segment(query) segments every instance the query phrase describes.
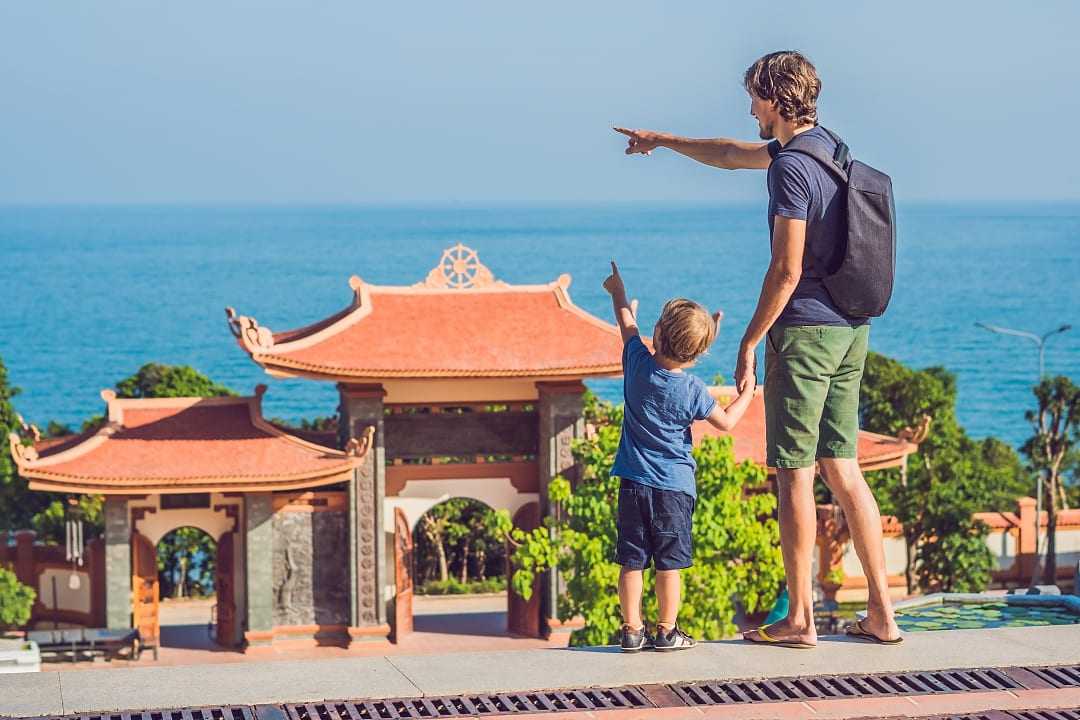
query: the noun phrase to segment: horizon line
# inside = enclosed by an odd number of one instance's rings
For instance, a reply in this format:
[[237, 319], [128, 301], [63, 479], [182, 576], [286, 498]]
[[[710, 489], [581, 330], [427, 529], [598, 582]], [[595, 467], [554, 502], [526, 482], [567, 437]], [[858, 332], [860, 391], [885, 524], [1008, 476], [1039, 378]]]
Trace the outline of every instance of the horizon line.
[[[224, 201], [220, 202], [200, 201], [120, 201], [0, 202], [0, 210], [19, 209], [84, 208], [119, 209], [123, 208], [230, 209], [295, 209], [299, 208], [322, 209], [345, 208], [368, 209], [510, 209], [637, 207], [653, 209], [670, 208], [674, 209], [733, 208], [759, 207], [767, 200], [764, 195], [761, 199], [747, 199], [720, 201], [694, 200], [666, 200], [660, 201], [614, 200], [581, 201], [559, 200], [533, 201], [518, 200], [419, 201], [381, 201], [375, 202], [355, 201]], [[1080, 207], [1080, 198], [1047, 199], [1043, 200], [988, 198], [984, 199], [925, 199], [897, 200], [897, 206], [972, 208], [1007, 205], [1013, 207], [1045, 208]]]

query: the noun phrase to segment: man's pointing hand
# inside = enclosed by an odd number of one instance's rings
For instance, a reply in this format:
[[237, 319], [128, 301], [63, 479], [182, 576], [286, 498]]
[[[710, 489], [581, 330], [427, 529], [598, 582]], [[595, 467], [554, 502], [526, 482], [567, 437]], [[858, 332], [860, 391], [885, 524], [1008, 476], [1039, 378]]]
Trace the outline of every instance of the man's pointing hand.
[[629, 155], [638, 153], [648, 155], [656, 148], [659, 147], [668, 136], [664, 133], [660, 133], [648, 130], [635, 130], [618, 127], [614, 127], [613, 130], [629, 137], [628, 146], [624, 153]]

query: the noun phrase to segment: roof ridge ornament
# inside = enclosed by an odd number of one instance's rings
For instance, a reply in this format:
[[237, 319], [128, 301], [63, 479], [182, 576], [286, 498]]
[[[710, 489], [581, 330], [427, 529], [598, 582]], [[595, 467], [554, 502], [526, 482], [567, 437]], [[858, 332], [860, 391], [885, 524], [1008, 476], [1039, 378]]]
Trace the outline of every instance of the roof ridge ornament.
[[39, 456], [37, 450], [31, 445], [26, 445], [17, 432], [9, 432], [8, 436], [10, 452], [18, 467], [22, 467], [37, 460]]
[[259, 325], [255, 318], [238, 315], [234, 308], [226, 307], [227, 322], [231, 332], [242, 344], [249, 353], [262, 352], [269, 350], [274, 346], [273, 332], [267, 327]]
[[360, 437], [349, 439], [344, 448], [346, 455], [350, 457], [362, 458], [365, 457], [372, 447], [374, 439], [375, 427], [370, 425], [364, 429]]
[[507, 286], [504, 282], [496, 280], [490, 269], [480, 262], [476, 251], [460, 243], [444, 250], [438, 263], [429, 273], [423, 282], [415, 283], [414, 287], [437, 289], [470, 289], [497, 286]]

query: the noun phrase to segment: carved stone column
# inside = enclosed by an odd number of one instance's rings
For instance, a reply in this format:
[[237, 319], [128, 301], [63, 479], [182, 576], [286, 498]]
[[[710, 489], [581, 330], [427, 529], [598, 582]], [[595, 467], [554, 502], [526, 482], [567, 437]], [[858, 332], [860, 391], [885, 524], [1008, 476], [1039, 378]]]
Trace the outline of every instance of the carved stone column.
[[272, 492], [251, 492], [244, 495], [245, 536], [243, 545], [245, 554], [245, 580], [246, 620], [244, 637], [247, 647], [267, 646], [273, 643], [273, 509]]
[[126, 496], [106, 495], [104, 505], [106, 604], [106, 626], [110, 629], [126, 629], [131, 627], [131, 579], [132, 575], [131, 560], [131, 526]]
[[374, 428], [372, 444], [349, 484], [349, 558], [351, 595], [349, 634], [352, 642], [384, 639], [390, 631], [387, 622], [385, 521], [383, 514], [385, 487], [385, 450], [383, 416], [385, 392], [381, 385], [343, 385], [339, 386], [340, 398], [340, 422], [341, 442], [363, 437], [369, 426]]
[[[538, 458], [540, 514], [541, 518], [556, 515], [548, 497], [548, 486], [556, 476], [562, 475], [573, 483], [577, 480], [578, 469], [572, 453], [572, 440], [584, 437], [585, 427], [583, 415], [585, 387], [579, 380], [568, 382], [541, 382], [537, 384], [539, 398], [537, 408], [539, 431]], [[546, 573], [542, 581], [541, 596], [541, 612], [544, 635], [560, 625], [557, 619], [557, 599], [563, 591], [563, 584], [556, 572]]]

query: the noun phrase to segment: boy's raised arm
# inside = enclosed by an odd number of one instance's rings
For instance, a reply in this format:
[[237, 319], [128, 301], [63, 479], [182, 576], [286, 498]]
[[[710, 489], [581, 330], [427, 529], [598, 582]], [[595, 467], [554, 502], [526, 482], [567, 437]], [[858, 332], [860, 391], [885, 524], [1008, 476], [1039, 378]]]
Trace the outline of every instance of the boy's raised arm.
[[619, 327], [624, 345], [631, 338], [640, 334], [636, 321], [636, 309], [632, 303], [628, 301], [624, 285], [615, 262], [611, 261], [612, 272], [610, 276], [606, 278], [603, 284], [604, 289], [611, 295], [616, 322]]

